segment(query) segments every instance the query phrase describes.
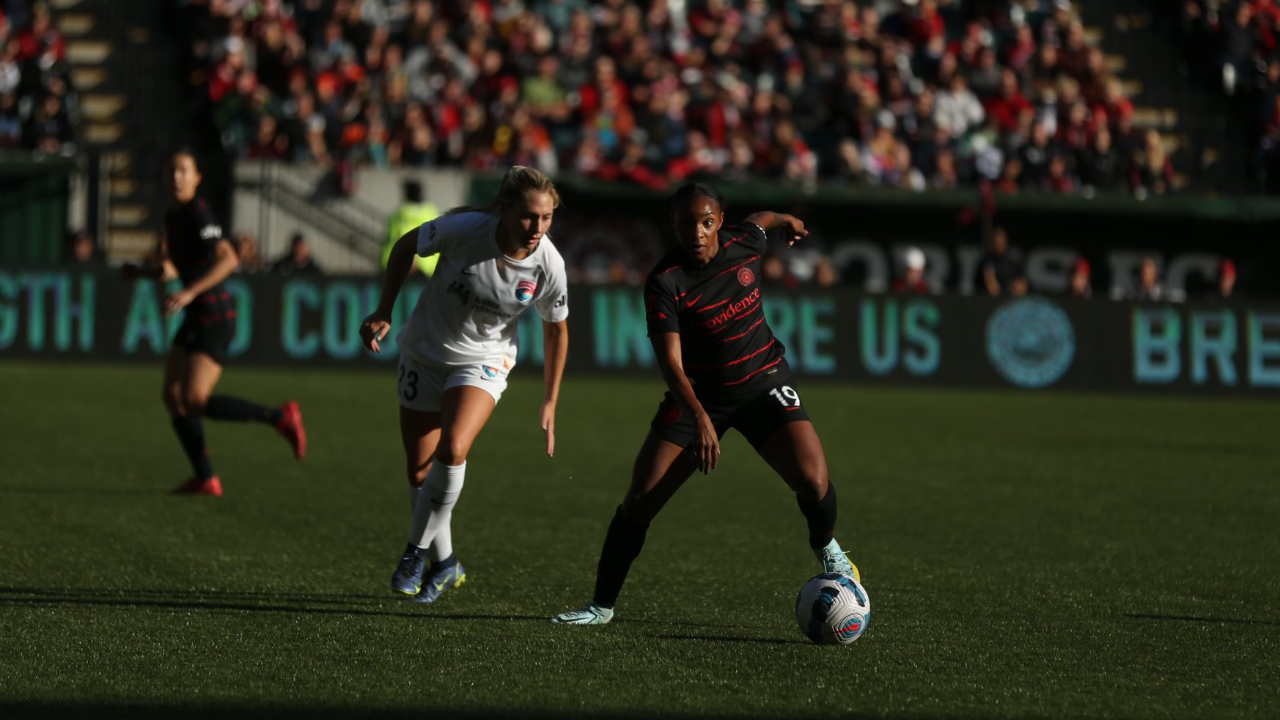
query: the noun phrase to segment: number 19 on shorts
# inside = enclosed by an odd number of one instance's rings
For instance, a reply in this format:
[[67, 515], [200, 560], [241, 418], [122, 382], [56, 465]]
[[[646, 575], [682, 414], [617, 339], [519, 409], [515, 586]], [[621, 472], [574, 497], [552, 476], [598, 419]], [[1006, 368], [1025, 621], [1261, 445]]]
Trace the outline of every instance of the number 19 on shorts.
[[797, 392], [789, 386], [780, 386], [782, 387], [772, 389], [769, 394], [776, 398], [783, 407], [800, 407], [801, 402]]

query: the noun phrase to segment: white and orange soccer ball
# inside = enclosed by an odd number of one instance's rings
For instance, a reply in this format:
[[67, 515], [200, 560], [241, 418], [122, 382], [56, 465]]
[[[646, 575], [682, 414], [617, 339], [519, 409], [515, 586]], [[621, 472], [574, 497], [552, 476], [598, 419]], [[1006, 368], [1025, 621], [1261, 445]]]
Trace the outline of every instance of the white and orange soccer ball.
[[850, 644], [861, 636], [870, 622], [871, 612], [869, 598], [864, 588], [852, 577], [838, 573], [822, 573], [808, 580], [798, 594], [795, 607], [795, 614], [801, 632], [818, 644]]

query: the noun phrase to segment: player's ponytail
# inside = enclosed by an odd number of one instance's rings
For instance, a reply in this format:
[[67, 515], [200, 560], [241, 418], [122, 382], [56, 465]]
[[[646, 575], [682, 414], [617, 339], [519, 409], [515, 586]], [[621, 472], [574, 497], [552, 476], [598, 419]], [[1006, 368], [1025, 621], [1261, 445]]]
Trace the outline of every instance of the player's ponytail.
[[496, 198], [488, 206], [464, 206], [451, 209], [445, 214], [454, 214], [466, 212], [482, 212], [497, 215], [502, 207], [522, 202], [526, 193], [532, 192], [549, 194], [554, 208], [560, 207], [560, 197], [551, 179], [539, 170], [525, 166], [514, 166], [504, 175]]

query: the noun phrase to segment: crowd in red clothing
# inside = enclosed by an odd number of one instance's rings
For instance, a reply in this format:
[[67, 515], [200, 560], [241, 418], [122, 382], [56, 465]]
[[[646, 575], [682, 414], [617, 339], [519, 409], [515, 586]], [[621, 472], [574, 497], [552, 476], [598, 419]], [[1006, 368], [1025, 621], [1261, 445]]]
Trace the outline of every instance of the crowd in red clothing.
[[10, 0], [0, 4], [0, 151], [32, 151], [53, 155], [74, 155], [76, 151], [75, 132], [76, 97], [69, 80], [69, 71], [65, 63], [65, 40], [53, 26], [47, 5], [26, 0]]
[[1083, 189], [1170, 191], [1174, 175], [1159, 135], [1134, 130], [1132, 106], [1066, 0], [828, 0], [824, 2], [795, 0], [456, 0], [332, 0], [326, 3], [277, 0], [191, 0], [182, 20], [201, 71], [194, 75], [226, 147], [239, 156], [330, 163], [346, 160], [382, 167], [448, 165], [484, 170], [519, 164], [659, 187], [701, 174], [726, 179], [768, 178], [943, 189], [990, 180], [1003, 192], [1076, 193]]

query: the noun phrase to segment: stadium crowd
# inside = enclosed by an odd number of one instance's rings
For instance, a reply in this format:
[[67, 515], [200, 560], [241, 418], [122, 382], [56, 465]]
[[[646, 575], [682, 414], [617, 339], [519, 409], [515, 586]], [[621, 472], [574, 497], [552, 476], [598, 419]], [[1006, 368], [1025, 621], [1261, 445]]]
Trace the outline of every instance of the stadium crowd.
[[192, 54], [192, 90], [207, 109], [224, 146], [239, 157], [286, 159], [329, 166], [368, 164], [379, 167], [450, 165], [481, 171], [516, 164], [662, 188], [691, 177], [756, 178], [899, 187], [917, 191], [993, 182], [998, 192], [1088, 193], [1115, 190], [1157, 194], [1172, 190], [1174, 174], [1159, 134], [1134, 129], [1133, 107], [1066, 0], [544, 0], [185, 0], [178, 23]]
[[33, 151], [45, 154], [70, 156], [75, 154], [78, 104], [65, 59], [65, 40], [52, 24], [48, 6], [26, 0], [6, 0], [0, 3], [0, 151]]
[[1236, 98], [1258, 135], [1256, 158], [1267, 192], [1280, 194], [1280, 3], [1275, 0], [1184, 0], [1181, 11], [1183, 45], [1190, 58], [1216, 82], [1220, 82], [1223, 92]]

